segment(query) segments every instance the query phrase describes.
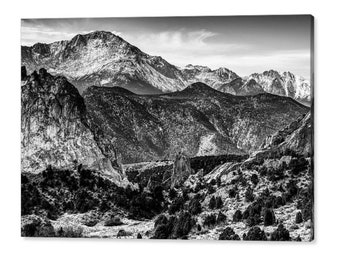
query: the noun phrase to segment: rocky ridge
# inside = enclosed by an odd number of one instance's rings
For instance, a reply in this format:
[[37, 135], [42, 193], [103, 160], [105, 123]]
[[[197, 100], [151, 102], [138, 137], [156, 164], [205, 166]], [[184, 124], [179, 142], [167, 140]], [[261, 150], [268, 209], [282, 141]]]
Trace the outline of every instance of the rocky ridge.
[[177, 153], [181, 151], [190, 157], [199, 156], [248, 153], [258, 148], [266, 137], [281, 129], [307, 112], [308, 108], [291, 99], [268, 94], [262, 94], [254, 96], [236, 96], [220, 92], [202, 83], [194, 83], [182, 91], [159, 95], [141, 96], [120, 88], [90, 87], [85, 91], [84, 98], [88, 112], [91, 128], [95, 133], [98, 142], [102, 149], [113, 147], [121, 154], [123, 163], [130, 163], [168, 159], [172, 160]]
[[27, 75], [25, 68], [22, 68], [21, 123], [21, 145], [22, 171], [27, 172], [38, 172], [43, 170], [50, 165], [57, 168], [71, 168], [80, 164], [102, 171], [116, 179], [120, 179], [120, 175], [112, 165], [111, 160], [107, 158], [96, 142], [93, 134], [88, 125], [86, 106], [83, 99], [73, 85], [69, 83], [65, 77], [59, 76], [55, 77], [49, 74], [45, 69], [41, 69], [37, 72]]

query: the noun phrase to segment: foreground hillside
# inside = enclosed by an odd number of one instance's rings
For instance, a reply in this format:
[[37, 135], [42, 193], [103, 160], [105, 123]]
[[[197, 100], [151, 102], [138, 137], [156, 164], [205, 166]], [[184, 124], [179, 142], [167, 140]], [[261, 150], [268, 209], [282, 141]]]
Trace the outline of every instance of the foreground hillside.
[[[29, 236], [148, 238], [159, 239], [208, 239], [231, 240], [311, 241], [314, 237], [313, 224], [313, 149], [304, 147], [312, 142], [312, 134], [304, 132], [311, 126], [311, 115], [308, 114], [267, 139], [264, 147], [249, 157], [228, 156], [204, 157], [190, 159], [182, 154], [177, 155], [174, 162], [163, 162], [136, 164], [126, 167], [126, 173], [129, 180], [126, 185], [120, 185], [98, 173], [83, 169], [79, 167], [71, 171], [49, 169], [38, 175], [26, 174], [22, 175], [22, 236]], [[296, 143], [300, 146], [295, 152]]]
[[89, 87], [84, 94], [84, 98], [90, 121], [90, 126], [95, 132], [97, 140], [103, 150], [114, 146], [122, 156], [123, 163], [129, 163], [173, 159], [176, 153], [181, 151], [192, 157], [197, 156], [248, 153], [259, 148], [264, 139], [287, 125], [308, 111], [308, 108], [300, 104], [292, 99], [268, 94], [261, 94], [254, 96], [236, 96], [217, 91], [202, 83], [195, 83], [180, 91], [162, 95], [140, 96], [118, 87]]

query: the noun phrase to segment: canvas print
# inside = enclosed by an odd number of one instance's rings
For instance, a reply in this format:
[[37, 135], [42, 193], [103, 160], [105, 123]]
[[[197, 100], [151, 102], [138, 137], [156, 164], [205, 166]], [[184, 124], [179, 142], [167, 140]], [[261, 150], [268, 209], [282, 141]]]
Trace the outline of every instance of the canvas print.
[[25, 237], [69, 237], [129, 239], [164, 239], [266, 241], [312, 241], [314, 236], [313, 119], [313, 17], [309, 15], [285, 16], [243, 16], [98, 18], [21, 19], [21, 235]]

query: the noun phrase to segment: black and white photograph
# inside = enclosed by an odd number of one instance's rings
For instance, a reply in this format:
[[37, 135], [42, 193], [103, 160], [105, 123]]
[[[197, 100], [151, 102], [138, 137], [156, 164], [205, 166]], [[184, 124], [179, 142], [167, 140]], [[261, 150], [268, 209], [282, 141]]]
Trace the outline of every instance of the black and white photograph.
[[270, 16], [221, 16], [31, 19], [21, 19], [21, 237], [32, 237], [209, 240], [256, 241], [285, 241], [308, 242], [314, 240], [314, 235], [313, 54], [313, 38], [314, 20], [312, 15], [276, 15]]

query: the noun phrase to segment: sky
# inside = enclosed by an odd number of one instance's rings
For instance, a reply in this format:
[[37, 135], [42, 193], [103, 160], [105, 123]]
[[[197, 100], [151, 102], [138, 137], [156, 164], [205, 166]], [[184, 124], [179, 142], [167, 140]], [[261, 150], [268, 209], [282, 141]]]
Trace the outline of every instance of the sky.
[[172, 64], [182, 67], [188, 64], [208, 66], [213, 69], [224, 67], [232, 70], [242, 77], [255, 72], [259, 73], [271, 69], [279, 71], [290, 71], [307, 79], [310, 78], [311, 41], [312, 33], [312, 17], [307, 15], [293, 15], [291, 16], [240, 16], [194, 17], [104, 18], [35, 19], [22, 19], [21, 36], [21, 44], [30, 46], [38, 42], [45, 43], [50, 43], [61, 40], [68, 40], [77, 34], [84, 34], [92, 31], [103, 30], [112, 32], [151, 55], [159, 55]]

